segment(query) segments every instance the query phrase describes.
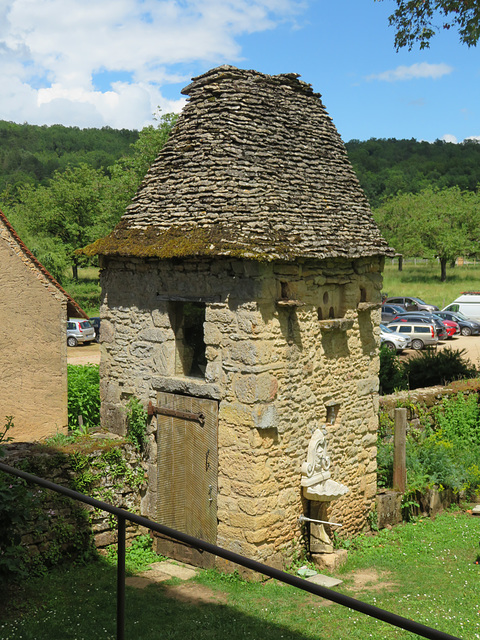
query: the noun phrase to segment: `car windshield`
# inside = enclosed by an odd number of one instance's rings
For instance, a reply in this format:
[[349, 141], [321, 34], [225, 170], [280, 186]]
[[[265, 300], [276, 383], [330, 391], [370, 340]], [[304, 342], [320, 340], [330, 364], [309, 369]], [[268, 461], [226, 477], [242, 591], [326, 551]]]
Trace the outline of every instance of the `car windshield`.
[[457, 312], [455, 312], [455, 316], [461, 319], [462, 320], [469, 320], [467, 321], [471, 320], [461, 312], [459, 311]]
[[394, 331], [385, 325], [381, 324], [380, 327], [383, 332], [390, 333], [395, 333]]
[[91, 325], [89, 321], [85, 320], [80, 323], [80, 326], [82, 329], [91, 328]]
[[425, 304], [423, 305], [428, 304], [423, 300], [419, 298], [415, 297], [411, 299], [413, 300], [420, 303], [421, 304]]

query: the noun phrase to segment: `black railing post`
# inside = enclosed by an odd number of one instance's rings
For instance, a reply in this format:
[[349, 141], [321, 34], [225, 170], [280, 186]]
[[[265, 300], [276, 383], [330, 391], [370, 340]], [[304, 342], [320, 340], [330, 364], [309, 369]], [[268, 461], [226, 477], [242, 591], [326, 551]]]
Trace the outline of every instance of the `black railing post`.
[[125, 552], [125, 536], [125, 518], [120, 515], [117, 516], [118, 524], [117, 562], [117, 640], [124, 640], [125, 636]]

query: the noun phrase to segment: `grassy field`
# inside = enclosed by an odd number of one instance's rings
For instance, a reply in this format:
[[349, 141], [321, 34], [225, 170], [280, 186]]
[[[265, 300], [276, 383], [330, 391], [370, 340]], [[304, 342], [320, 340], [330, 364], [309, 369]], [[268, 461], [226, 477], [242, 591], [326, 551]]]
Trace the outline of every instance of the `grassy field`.
[[[199, 640], [280, 640], [288, 640], [407, 639], [418, 636], [272, 580], [248, 584], [233, 576], [224, 576], [212, 571], [201, 571], [195, 579], [181, 585], [174, 579], [164, 583], [152, 584], [143, 589], [127, 587], [126, 602], [126, 637], [138, 640], [182, 640], [187, 637]], [[436, 520], [422, 519], [386, 530], [373, 537], [361, 536], [351, 543], [348, 562], [337, 574], [344, 582], [336, 589], [353, 597], [465, 640], [480, 638], [480, 611], [478, 589], [480, 565], [477, 564], [480, 520], [465, 512], [451, 512], [437, 516]], [[115, 569], [102, 561], [89, 565], [55, 570], [46, 576], [24, 582], [23, 591], [2, 608], [3, 616], [0, 626], [0, 640], [48, 640], [55, 638], [73, 640], [115, 638]]]
[[427, 264], [418, 262], [416, 265], [412, 262], [404, 263], [402, 272], [398, 270], [398, 264], [396, 259], [392, 265], [390, 260], [387, 260], [385, 265], [383, 291], [390, 296], [408, 295], [418, 297], [431, 304], [435, 304], [441, 309], [455, 300], [462, 292], [471, 290], [480, 291], [480, 264], [476, 265], [456, 266], [452, 268], [447, 268], [447, 279], [443, 284], [440, 280], [440, 266], [435, 260]]
[[99, 315], [99, 310], [101, 298], [101, 291], [99, 283], [99, 269], [94, 267], [79, 268], [79, 278], [77, 282], [71, 278], [65, 278], [62, 284], [63, 288], [68, 292], [86, 313], [91, 317], [95, 317]]

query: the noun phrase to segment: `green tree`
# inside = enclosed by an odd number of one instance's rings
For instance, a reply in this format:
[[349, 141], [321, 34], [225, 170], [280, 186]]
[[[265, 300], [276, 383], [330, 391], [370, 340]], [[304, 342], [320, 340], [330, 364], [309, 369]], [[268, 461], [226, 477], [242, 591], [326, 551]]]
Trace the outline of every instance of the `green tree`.
[[446, 281], [446, 265], [452, 262], [460, 255], [471, 255], [477, 252], [480, 229], [480, 192], [465, 192], [456, 187], [438, 190], [428, 188], [417, 194], [400, 194], [391, 198], [374, 212], [374, 216], [387, 241], [398, 251], [408, 257], [417, 257], [438, 258], [441, 266], [441, 282]]
[[71, 265], [74, 279], [78, 279], [79, 256], [75, 255], [75, 250], [91, 242], [109, 230], [107, 217], [105, 213], [105, 195], [110, 181], [102, 172], [82, 163], [79, 167], [69, 168], [63, 172], [56, 172], [48, 186], [35, 187], [28, 184], [19, 190], [18, 196], [19, 202], [15, 208], [14, 218], [21, 221], [20, 226], [25, 228], [30, 238], [30, 246], [33, 253], [37, 244], [37, 256], [41, 262], [47, 262], [44, 255], [46, 248], [50, 253], [57, 254], [55, 260], [51, 258], [50, 262], [67, 263]]
[[431, 39], [440, 28], [447, 30], [453, 28], [457, 29], [460, 37], [460, 42], [469, 46], [476, 46], [480, 36], [480, 4], [478, 0], [396, 0], [397, 8], [389, 18], [389, 24], [395, 28], [395, 46], [397, 50], [406, 46], [410, 51], [415, 44], [419, 43], [420, 49], [429, 48]]

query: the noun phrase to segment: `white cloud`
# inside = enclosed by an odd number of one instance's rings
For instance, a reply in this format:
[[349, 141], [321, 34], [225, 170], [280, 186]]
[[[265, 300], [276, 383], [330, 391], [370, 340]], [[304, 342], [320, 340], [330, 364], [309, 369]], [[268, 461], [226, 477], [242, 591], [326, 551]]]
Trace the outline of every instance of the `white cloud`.
[[391, 82], [403, 81], [422, 78], [437, 79], [449, 74], [451, 74], [454, 68], [444, 63], [435, 64], [425, 63], [416, 63], [409, 66], [398, 66], [396, 69], [388, 70], [378, 74], [372, 74], [365, 79], [370, 80], [377, 80]]
[[458, 141], [457, 137], [451, 134], [445, 134], [439, 139], [445, 142], [457, 144], [459, 142]]
[[[4, 0], [0, 4], [0, 81], [4, 87], [0, 119], [50, 124], [56, 122], [80, 126], [140, 127], [152, 120], [152, 113], [160, 106], [163, 111], [180, 111], [184, 100], [169, 100], [163, 95], [165, 85], [174, 82], [190, 82], [190, 74], [175, 71], [175, 65], [196, 71], [198, 63], [207, 63], [211, 66], [242, 59], [238, 36], [271, 29], [284, 20], [291, 19], [305, 7], [303, 0]], [[93, 78], [97, 72], [117, 72], [126, 71], [131, 80], [114, 83], [107, 89], [95, 87]]]

